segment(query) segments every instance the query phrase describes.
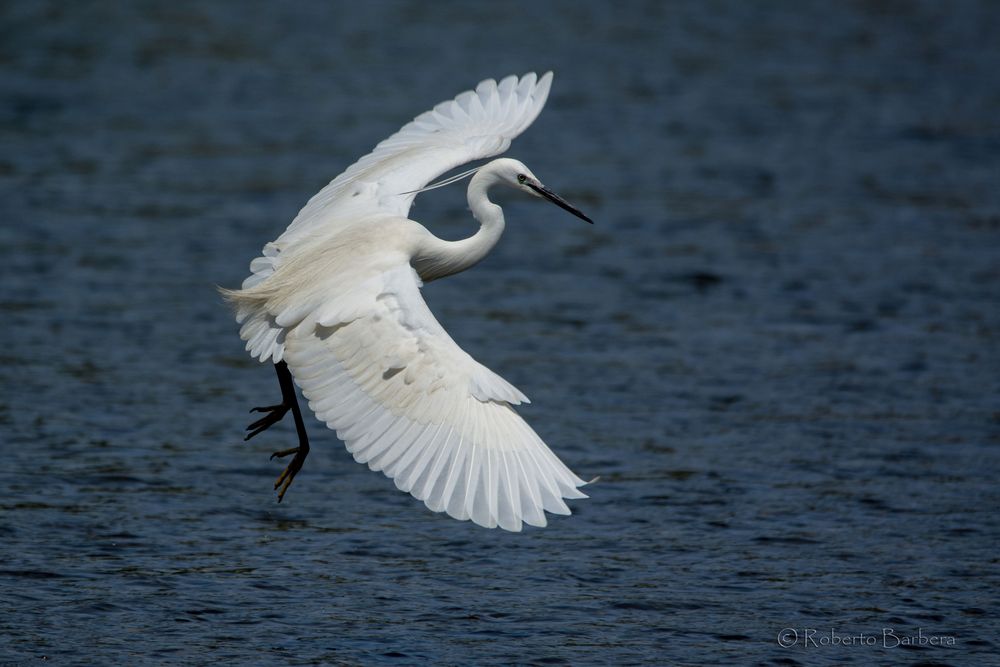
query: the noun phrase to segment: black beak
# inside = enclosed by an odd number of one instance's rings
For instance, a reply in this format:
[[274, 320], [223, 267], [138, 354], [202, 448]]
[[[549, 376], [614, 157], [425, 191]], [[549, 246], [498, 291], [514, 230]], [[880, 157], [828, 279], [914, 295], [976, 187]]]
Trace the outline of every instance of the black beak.
[[593, 225], [593, 220], [592, 220], [578, 209], [570, 204], [559, 196], [540, 184], [528, 183], [525, 184], [541, 196], [567, 211]]

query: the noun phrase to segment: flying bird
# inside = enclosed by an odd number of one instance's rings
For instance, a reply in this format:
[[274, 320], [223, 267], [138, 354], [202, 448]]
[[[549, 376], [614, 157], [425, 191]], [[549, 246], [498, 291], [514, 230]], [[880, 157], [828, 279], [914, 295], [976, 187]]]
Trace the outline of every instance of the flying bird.
[[[356, 460], [385, 475], [432, 510], [487, 527], [518, 531], [523, 524], [546, 526], [546, 513], [570, 515], [565, 499], [585, 498], [582, 481], [562, 463], [512, 407], [529, 401], [524, 394], [462, 350], [436, 320], [420, 294], [421, 284], [466, 270], [484, 258], [499, 240], [506, 224], [502, 209], [487, 198], [493, 186], [505, 186], [549, 201], [590, 223], [589, 217], [544, 186], [524, 163], [503, 157], [428, 187], [431, 180], [464, 163], [500, 155], [533, 122], [548, 99], [552, 72], [485, 81], [422, 114], [376, 146], [314, 196], [277, 239], [265, 245], [240, 290], [221, 290], [233, 305], [247, 351], [261, 362], [273, 362], [281, 390], [281, 403], [252, 409], [264, 415], [247, 427], [249, 440], [292, 413], [299, 446], [273, 453], [271, 459], [293, 456], [274, 484], [280, 502], [308, 456], [309, 442], [293, 384], [297, 384], [315, 415], [333, 429]], [[466, 196], [479, 231], [460, 241], [444, 241], [407, 216], [416, 193], [472, 175]]]

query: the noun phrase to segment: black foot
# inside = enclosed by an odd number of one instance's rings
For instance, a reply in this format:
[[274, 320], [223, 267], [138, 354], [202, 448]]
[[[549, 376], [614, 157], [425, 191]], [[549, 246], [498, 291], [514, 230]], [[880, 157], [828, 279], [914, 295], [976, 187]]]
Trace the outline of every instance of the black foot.
[[280, 503], [296, 475], [301, 469], [305, 459], [309, 451], [309, 447], [307, 443], [303, 446], [279, 451], [273, 453], [270, 458], [272, 460], [276, 458], [282, 458], [291, 454], [295, 455], [275, 482], [274, 487], [277, 491], [280, 487], [278, 494], [278, 502]]
[[250, 412], [264, 412], [268, 413], [262, 418], [250, 424], [246, 429], [249, 433], [244, 438], [246, 441], [257, 435], [283, 419], [290, 407], [284, 403], [276, 405], [251, 408]]

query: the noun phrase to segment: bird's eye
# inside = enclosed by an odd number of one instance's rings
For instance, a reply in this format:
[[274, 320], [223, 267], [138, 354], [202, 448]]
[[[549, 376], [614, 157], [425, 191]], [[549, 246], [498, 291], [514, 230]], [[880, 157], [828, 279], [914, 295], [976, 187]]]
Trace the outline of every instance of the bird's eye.
[[522, 174], [518, 174], [517, 177], [517, 181], [522, 184], [527, 180], [527, 179], [526, 175]]

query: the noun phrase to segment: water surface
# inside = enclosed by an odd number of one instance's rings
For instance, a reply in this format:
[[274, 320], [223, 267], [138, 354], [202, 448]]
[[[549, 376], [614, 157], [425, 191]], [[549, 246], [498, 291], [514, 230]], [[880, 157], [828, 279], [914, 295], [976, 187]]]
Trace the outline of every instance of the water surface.
[[[0, 518], [0, 658], [7, 663], [314, 664], [987, 664], [997, 655], [998, 526], [1000, 155], [1000, 12], [994, 3], [799, 3], [755, 9], [752, 3], [319, 3], [7, 3], [0, 12], [0, 173], [2, 452]], [[311, 419], [314, 453], [281, 506], [269, 489], [280, 468], [267, 454], [294, 441], [290, 423], [243, 444], [248, 408], [278, 399], [272, 370], [248, 359], [214, 285], [238, 285], [262, 243], [277, 236], [311, 194], [409, 118], [485, 78], [548, 68], [557, 72], [549, 107], [510, 152], [598, 222], [592, 228], [553, 208], [522, 200], [505, 201], [509, 230], [495, 252], [476, 269], [426, 287], [430, 307], [462, 346], [533, 398], [523, 415], [578, 474], [602, 480], [546, 529], [507, 535], [436, 515], [351, 459], [333, 434]], [[461, 187], [423, 194], [410, 214], [447, 239], [473, 232]], [[954, 646], [802, 645], [806, 630], [849, 637], [883, 632], [954, 638]], [[776, 642], [785, 627], [800, 634], [790, 649]]]

